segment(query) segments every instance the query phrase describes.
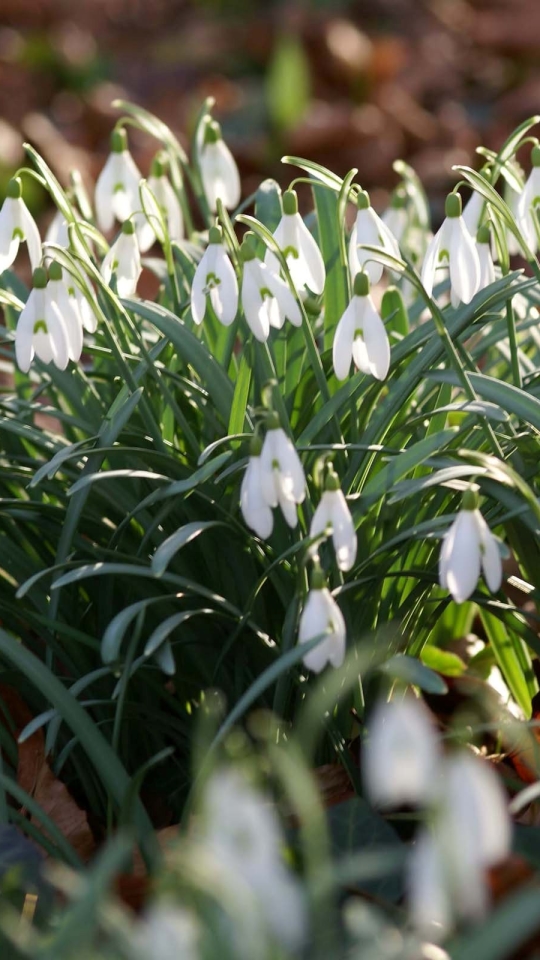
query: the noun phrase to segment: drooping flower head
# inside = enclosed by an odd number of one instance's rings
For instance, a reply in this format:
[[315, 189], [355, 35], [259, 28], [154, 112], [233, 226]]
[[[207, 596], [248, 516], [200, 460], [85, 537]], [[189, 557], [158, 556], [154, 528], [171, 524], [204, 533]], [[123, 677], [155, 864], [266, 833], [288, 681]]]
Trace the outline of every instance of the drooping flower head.
[[380, 248], [395, 258], [400, 260], [400, 253], [398, 244], [394, 236], [382, 220], [371, 207], [369, 194], [362, 189], [357, 196], [357, 214], [355, 224], [351, 233], [349, 245], [349, 266], [352, 278], [356, 276], [360, 271], [365, 271], [371, 283], [375, 284], [380, 281], [383, 271], [383, 265], [375, 260], [372, 253], [363, 249], [361, 245], [367, 245]]
[[22, 197], [22, 186], [20, 178], [16, 177], [9, 181], [4, 202], [0, 211], [0, 274], [11, 266], [16, 258], [21, 242], [26, 242], [31, 265], [33, 270], [39, 267], [41, 259], [41, 240], [37, 226]]
[[361, 272], [355, 276], [353, 297], [337, 325], [333, 345], [333, 364], [336, 377], [343, 381], [349, 374], [350, 367], [353, 360], [358, 369], [381, 380], [386, 378], [390, 363], [390, 347], [387, 333], [381, 318], [374, 305], [369, 292], [370, 286], [368, 274]]
[[491, 532], [478, 508], [478, 497], [474, 489], [467, 489], [463, 496], [462, 507], [453, 523], [444, 536], [439, 561], [439, 580], [441, 587], [448, 590], [456, 602], [460, 603], [468, 599], [475, 589], [482, 571], [488, 587], [493, 593], [499, 590], [502, 580], [502, 564], [497, 539]]
[[141, 174], [134, 161], [128, 148], [127, 136], [125, 130], [117, 128], [111, 134], [111, 152], [96, 182], [95, 195], [96, 216], [98, 225], [102, 231], [108, 232], [113, 228], [115, 219], [122, 223], [141, 209], [139, 194], [139, 186], [141, 179]]
[[[297, 195], [294, 190], [287, 190], [283, 195], [283, 215], [274, 233], [274, 237], [285, 257], [296, 289], [301, 294], [309, 290], [318, 295], [323, 293], [325, 281], [325, 271], [324, 262], [318, 245], [299, 214]], [[281, 269], [278, 259], [270, 249], [265, 256], [265, 264], [278, 275]]]
[[227, 209], [233, 209], [239, 205], [241, 194], [241, 184], [238, 168], [231, 152], [223, 140], [220, 126], [217, 122], [209, 120], [205, 126], [204, 138], [200, 155], [200, 165], [203, 187], [211, 212], [216, 212], [219, 198]]
[[456, 307], [460, 302], [469, 303], [478, 290], [480, 281], [480, 267], [475, 242], [463, 221], [461, 197], [456, 193], [450, 193], [446, 200], [445, 210], [446, 216], [441, 227], [430, 242], [423, 262], [421, 278], [427, 294], [431, 297], [435, 281], [436, 270], [441, 267], [448, 267], [450, 275], [450, 284], [452, 304]]
[[325, 576], [319, 565], [315, 564], [311, 577], [310, 588], [300, 619], [299, 628], [299, 643], [306, 643], [318, 637], [324, 636], [302, 659], [306, 667], [316, 673], [320, 673], [328, 663], [337, 668], [343, 664], [346, 650], [346, 628], [344, 619], [340, 609], [327, 587]]
[[302, 464], [294, 445], [281, 426], [278, 415], [272, 412], [267, 418], [267, 429], [260, 456], [260, 480], [262, 496], [269, 507], [274, 508], [279, 505], [286, 521], [291, 528], [296, 527], [298, 521], [297, 512], [297, 505], [301, 504], [305, 498], [306, 488], [306, 481]]
[[338, 568], [345, 572], [350, 571], [356, 558], [357, 546], [357, 538], [353, 520], [345, 498], [341, 490], [338, 476], [330, 463], [325, 482], [325, 488], [320, 501], [313, 516], [310, 529], [310, 537], [314, 537], [324, 533], [328, 536], [332, 536]]
[[35, 355], [44, 363], [54, 363], [61, 371], [67, 367], [70, 357], [70, 341], [64, 320], [55, 301], [49, 294], [47, 289], [48, 279], [46, 269], [39, 267], [33, 272], [33, 286], [26, 303], [19, 317], [15, 334], [15, 353], [18, 366], [23, 372], [27, 373]]
[[238, 309], [238, 284], [232, 263], [223, 245], [223, 236], [220, 226], [212, 226], [209, 231], [209, 244], [195, 271], [191, 293], [191, 309], [193, 320], [198, 324], [202, 324], [209, 301], [216, 316], [221, 323], [228, 327], [234, 320]]
[[180, 242], [184, 237], [184, 223], [182, 211], [178, 198], [167, 175], [165, 159], [162, 154], [158, 154], [152, 161], [150, 176], [148, 177], [147, 184], [162, 211], [171, 241]]
[[281, 328], [287, 318], [295, 326], [301, 326], [302, 316], [299, 306], [287, 284], [258, 258], [249, 238], [244, 238], [241, 249], [241, 256], [243, 264], [243, 273], [241, 291], [241, 301], [246, 320], [255, 338], [263, 343], [269, 337], [270, 327]]
[[138, 280], [142, 270], [139, 247], [134, 225], [131, 220], [125, 220], [120, 233], [115, 241], [111, 246], [102, 263], [101, 272], [106, 282], [110, 283], [111, 277], [115, 274], [118, 293], [120, 297], [129, 297], [135, 293]]

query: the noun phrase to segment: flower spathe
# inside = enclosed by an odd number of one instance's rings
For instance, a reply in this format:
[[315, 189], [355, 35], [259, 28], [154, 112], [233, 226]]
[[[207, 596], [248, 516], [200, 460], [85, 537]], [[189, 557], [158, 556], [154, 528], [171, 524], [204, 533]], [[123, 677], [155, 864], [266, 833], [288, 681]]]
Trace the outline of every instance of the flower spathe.
[[200, 152], [200, 168], [203, 187], [211, 212], [216, 212], [218, 198], [223, 204], [227, 209], [233, 209], [239, 205], [241, 194], [241, 183], [237, 165], [231, 152], [223, 140], [219, 124], [213, 121], [209, 121], [206, 126], [203, 143]]
[[318, 637], [323, 637], [303, 658], [304, 665], [313, 672], [320, 673], [328, 663], [336, 669], [343, 665], [346, 649], [346, 628], [344, 619], [340, 609], [327, 587], [321, 570], [316, 568], [312, 577], [311, 588], [308, 594], [299, 622], [299, 644], [306, 643]]
[[260, 456], [260, 489], [265, 502], [271, 509], [279, 506], [288, 525], [292, 528], [296, 527], [298, 521], [297, 512], [297, 505], [302, 503], [305, 497], [306, 489], [305, 474], [298, 454], [291, 440], [279, 425], [279, 420], [275, 414], [270, 414], [268, 425]]
[[243, 272], [241, 290], [241, 301], [246, 321], [257, 340], [264, 343], [268, 338], [271, 326], [280, 330], [287, 318], [295, 326], [301, 326], [302, 316], [299, 306], [287, 284], [264, 263], [258, 259], [248, 240], [244, 240], [241, 250], [243, 265]]
[[372, 285], [378, 283], [382, 276], [383, 270], [383, 265], [374, 259], [374, 254], [361, 248], [361, 244], [380, 248], [396, 259], [400, 259], [400, 253], [397, 241], [387, 226], [370, 205], [370, 198], [366, 191], [360, 191], [358, 198], [358, 207], [356, 219], [349, 241], [349, 264], [350, 272], [353, 279], [361, 270], [366, 272]]
[[409, 694], [404, 698], [378, 704], [371, 717], [369, 725], [369, 735], [363, 749], [363, 775], [367, 793], [373, 805], [384, 807], [398, 807], [406, 804], [419, 805], [431, 799], [436, 788], [436, 773], [441, 754], [437, 733], [429, 713], [421, 701]]
[[33, 287], [18, 320], [15, 335], [15, 353], [18, 366], [25, 373], [29, 371], [34, 356], [46, 363], [54, 363], [61, 371], [67, 367], [70, 357], [70, 341], [64, 320], [55, 301], [50, 296], [47, 289], [47, 272], [42, 268], [37, 268], [33, 275]]
[[453, 192], [446, 199], [446, 217], [442, 225], [428, 245], [422, 268], [421, 279], [427, 294], [432, 297], [436, 271], [441, 266], [449, 268], [452, 305], [457, 306], [459, 302], [469, 303], [478, 290], [480, 282], [480, 266], [475, 241], [469, 232], [461, 214], [461, 197]]
[[357, 549], [357, 538], [353, 520], [345, 498], [339, 486], [339, 479], [334, 471], [330, 470], [322, 496], [313, 516], [310, 528], [310, 537], [315, 537], [324, 533], [332, 536], [338, 568], [345, 572], [350, 571], [355, 562]]
[[22, 198], [22, 186], [19, 178], [15, 178], [9, 181], [5, 200], [0, 211], [0, 274], [11, 266], [16, 258], [21, 242], [26, 242], [32, 270], [38, 269], [41, 259], [41, 241], [39, 231], [34, 220]]
[[462, 508], [444, 537], [439, 559], [439, 580], [441, 587], [448, 590], [456, 602], [460, 603], [469, 598], [475, 589], [481, 572], [490, 591], [495, 592], [499, 589], [502, 581], [502, 564], [497, 539], [491, 532], [477, 506], [477, 498], [473, 491], [469, 490], [464, 495]]
[[381, 380], [386, 378], [390, 364], [390, 346], [388, 336], [382, 320], [374, 305], [369, 292], [369, 280], [366, 273], [359, 273], [355, 278], [353, 297], [337, 325], [333, 343], [333, 365], [335, 374], [338, 380], [344, 380], [349, 374], [351, 364], [353, 360], [358, 369]]
[[222, 242], [222, 230], [214, 225], [209, 232], [209, 243], [196, 269], [191, 290], [191, 310], [193, 319], [196, 324], [202, 324], [209, 301], [217, 318], [223, 325], [228, 326], [234, 321], [238, 308], [238, 284], [233, 266]]
[[[325, 270], [323, 258], [316, 242], [298, 212], [297, 194], [293, 189], [283, 194], [283, 215], [274, 233], [274, 238], [285, 256], [292, 280], [298, 292], [303, 293], [308, 289], [318, 295], [323, 293], [325, 282]], [[280, 270], [279, 261], [273, 252], [268, 249], [265, 256], [265, 263], [274, 273], [279, 274]]]
[[129, 297], [135, 293], [139, 277], [142, 271], [139, 247], [136, 233], [132, 221], [126, 220], [123, 224], [119, 236], [111, 246], [102, 263], [101, 273], [108, 284], [115, 273], [118, 293], [120, 297]]

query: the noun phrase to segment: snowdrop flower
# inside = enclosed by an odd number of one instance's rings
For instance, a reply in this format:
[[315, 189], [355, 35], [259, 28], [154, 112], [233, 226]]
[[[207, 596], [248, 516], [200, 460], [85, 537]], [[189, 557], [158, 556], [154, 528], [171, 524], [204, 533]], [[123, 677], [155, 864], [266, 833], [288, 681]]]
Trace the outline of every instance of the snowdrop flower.
[[102, 231], [108, 232], [113, 229], [115, 218], [121, 223], [141, 209], [139, 190], [141, 175], [128, 149], [126, 132], [122, 129], [115, 129], [111, 136], [111, 152], [97, 180], [95, 191], [95, 200], [97, 223]]
[[209, 121], [206, 126], [203, 143], [200, 155], [200, 167], [203, 187], [211, 212], [216, 212], [219, 198], [227, 209], [233, 209], [239, 205], [241, 194], [241, 186], [238, 168], [232, 154], [222, 138], [220, 125], [214, 121]]
[[369, 737], [364, 746], [363, 755], [363, 776], [368, 796], [373, 804], [382, 807], [396, 807], [406, 804], [416, 805], [425, 803], [433, 797], [436, 786], [437, 770], [441, 757], [438, 735], [429, 713], [421, 701], [408, 694], [404, 699], [381, 703], [374, 709], [369, 726]]
[[191, 297], [191, 310], [193, 319], [196, 324], [201, 324], [204, 318], [208, 302], [209, 301], [215, 314], [220, 322], [226, 326], [230, 325], [236, 317], [238, 306], [238, 286], [235, 271], [222, 243], [222, 230], [216, 226], [211, 226], [209, 233], [209, 244], [196, 269], [192, 284]]
[[[295, 286], [300, 295], [308, 289], [318, 295], [323, 293], [325, 282], [325, 270], [323, 258], [316, 242], [298, 212], [297, 193], [293, 190], [288, 190], [283, 195], [283, 215], [274, 233], [274, 237], [285, 257]], [[279, 274], [280, 268], [278, 259], [270, 249], [265, 256], [265, 263], [274, 273]]]
[[54, 363], [61, 371], [67, 367], [70, 355], [70, 342], [64, 321], [57, 305], [47, 292], [47, 272], [40, 267], [33, 272], [33, 288], [19, 317], [15, 334], [15, 353], [18, 366], [23, 372], [27, 373], [35, 354], [44, 363]]
[[474, 490], [470, 489], [463, 494], [462, 508], [444, 537], [439, 560], [439, 580], [441, 587], [448, 590], [456, 602], [460, 603], [468, 599], [475, 589], [482, 570], [487, 585], [491, 592], [499, 591], [502, 580], [502, 564], [497, 539], [491, 532], [478, 508], [478, 499]]
[[371, 252], [361, 249], [360, 245], [365, 244], [381, 248], [395, 258], [400, 259], [400, 252], [396, 239], [382, 220], [371, 207], [368, 192], [361, 190], [358, 196], [357, 203], [358, 207], [356, 221], [351, 234], [349, 245], [349, 264], [351, 276], [354, 277], [364, 269], [373, 285], [380, 281], [383, 271], [383, 265], [374, 260]]
[[491, 248], [489, 227], [486, 225], [480, 228], [476, 236], [476, 247], [480, 269], [480, 277], [478, 290], [483, 290], [495, 281], [495, 268]]
[[325, 488], [320, 502], [313, 516], [310, 529], [310, 537], [314, 537], [324, 533], [332, 536], [338, 568], [345, 572], [350, 571], [356, 558], [357, 546], [357, 537], [352, 517], [348, 505], [339, 485], [339, 478], [330, 465], [330, 470], [326, 479]]
[[263, 494], [261, 474], [261, 456], [262, 444], [259, 436], [254, 436], [251, 441], [250, 454], [247, 467], [242, 482], [240, 496], [240, 508], [246, 524], [252, 530], [262, 539], [266, 539], [271, 535], [273, 528], [273, 516], [271, 507], [266, 500]]
[[184, 960], [197, 960], [200, 956], [199, 945], [200, 931], [194, 916], [184, 908], [170, 902], [161, 901], [153, 905], [136, 925], [132, 943], [134, 956], [138, 960], [172, 960], [180, 957]]
[[446, 217], [441, 227], [428, 246], [422, 268], [421, 279], [427, 294], [432, 296], [436, 270], [441, 266], [449, 266], [451, 297], [453, 306], [457, 306], [459, 302], [469, 303], [479, 288], [480, 276], [480, 266], [475, 243], [468, 230], [461, 214], [461, 198], [457, 193], [451, 193], [447, 198], [445, 207]]
[[72, 361], [78, 362], [82, 353], [83, 343], [83, 322], [76, 297], [70, 295], [68, 283], [64, 278], [61, 265], [54, 260], [49, 267], [49, 282], [47, 286], [47, 296], [50, 303], [54, 304], [63, 320], [68, 339], [69, 351], [69, 356]]
[[279, 505], [287, 523], [292, 528], [296, 527], [298, 521], [297, 514], [297, 505], [304, 501], [306, 489], [305, 474], [299, 457], [292, 442], [280, 426], [278, 415], [273, 413], [268, 417], [267, 430], [261, 452], [259, 470], [262, 496], [269, 507], [274, 508]]
[[53, 244], [65, 248], [69, 248], [70, 242], [68, 228], [68, 224], [64, 216], [58, 209], [47, 230], [45, 237], [45, 243]]
[[162, 210], [171, 240], [179, 243], [184, 237], [184, 224], [182, 210], [177, 196], [166, 174], [165, 167], [161, 157], [157, 156], [153, 159], [150, 176], [147, 181], [148, 186]]
[[22, 197], [22, 186], [19, 178], [15, 178], [9, 181], [4, 202], [0, 211], [0, 274], [11, 266], [15, 260], [21, 240], [26, 242], [31, 265], [33, 270], [39, 267], [41, 259], [41, 240], [37, 226]]
[[532, 168], [523, 190], [517, 202], [515, 213], [517, 222], [531, 251], [536, 253], [540, 245], [539, 235], [540, 225], [538, 218], [538, 211], [540, 203], [540, 145], [535, 145], [531, 152], [531, 158]]
[[246, 908], [246, 922], [253, 921], [254, 907], [270, 935], [289, 949], [298, 949], [304, 939], [306, 928], [306, 906], [300, 886], [282, 859], [283, 835], [274, 805], [252, 787], [240, 773], [232, 768], [214, 774], [208, 783], [203, 802], [203, 814], [200, 828], [200, 842], [206, 854], [210, 856], [220, 870], [229, 889]]
[[391, 200], [390, 205], [381, 218], [382, 221], [396, 241], [400, 246], [407, 228], [409, 220], [407, 210], [407, 194], [405, 188], [399, 188], [394, 191]]
[[118, 238], [111, 246], [102, 263], [101, 273], [108, 284], [114, 273], [116, 276], [117, 289], [119, 297], [129, 297], [135, 293], [138, 280], [142, 270], [139, 248], [134, 226], [131, 220], [125, 220]]
[[343, 664], [346, 648], [346, 626], [341, 610], [327, 588], [323, 572], [317, 565], [312, 575], [310, 589], [300, 618], [299, 629], [299, 644], [306, 643], [323, 634], [324, 638], [303, 657], [304, 666], [316, 673], [320, 673], [328, 663], [337, 668]]
[[249, 240], [244, 240], [241, 249], [243, 264], [243, 276], [241, 290], [241, 301], [246, 320], [256, 339], [262, 342], [267, 340], [271, 326], [280, 329], [287, 318], [294, 326], [301, 327], [302, 319], [300, 309], [288, 285], [265, 264], [257, 258]]
[[451, 930], [457, 918], [479, 921], [485, 914], [490, 899], [485, 870], [504, 859], [511, 850], [511, 826], [505, 794], [498, 777], [489, 764], [470, 753], [461, 752], [443, 760], [439, 795], [432, 809], [432, 830], [422, 829], [412, 849], [407, 866], [408, 905], [414, 925], [425, 934], [439, 940]]
[[338, 380], [343, 380], [348, 376], [352, 359], [363, 373], [370, 374], [380, 380], [384, 380], [388, 373], [390, 362], [390, 347], [386, 330], [369, 294], [369, 279], [367, 273], [359, 273], [355, 276], [353, 297], [337, 325], [333, 345], [333, 363], [335, 374]]

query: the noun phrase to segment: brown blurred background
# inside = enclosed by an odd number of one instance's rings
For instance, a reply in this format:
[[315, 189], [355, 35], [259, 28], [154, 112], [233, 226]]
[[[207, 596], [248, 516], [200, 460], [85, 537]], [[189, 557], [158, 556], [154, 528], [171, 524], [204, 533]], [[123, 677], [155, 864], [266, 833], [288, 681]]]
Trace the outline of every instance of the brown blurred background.
[[[290, 0], [286, 3], [258, 0], [0, 0], [0, 194], [14, 168], [22, 162], [22, 139], [31, 140], [66, 184], [69, 169], [77, 165], [88, 182], [94, 179], [108, 151], [108, 135], [116, 115], [109, 104], [114, 97], [130, 98], [160, 115], [185, 142], [202, 98], [210, 94], [217, 98], [216, 114], [241, 167], [246, 195], [263, 177], [273, 176], [285, 184], [294, 174], [278, 162], [284, 152], [310, 156], [343, 174], [353, 166], [360, 168], [358, 179], [381, 205], [396, 180], [390, 164], [398, 155], [415, 165], [437, 207], [452, 182], [451, 164], [474, 161], [474, 149], [479, 143], [496, 148], [517, 122], [540, 110], [540, 0], [373, 0], [346, 2], [335, 0]], [[131, 134], [132, 149], [144, 174], [156, 145], [142, 135]], [[44, 197], [37, 186], [30, 202], [36, 213], [43, 212]]]

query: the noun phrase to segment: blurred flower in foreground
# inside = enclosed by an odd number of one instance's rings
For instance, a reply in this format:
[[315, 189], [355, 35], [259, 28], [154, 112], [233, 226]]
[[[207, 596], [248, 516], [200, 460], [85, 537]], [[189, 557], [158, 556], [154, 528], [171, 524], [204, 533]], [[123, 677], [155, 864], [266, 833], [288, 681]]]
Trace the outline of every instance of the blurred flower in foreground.
[[245, 239], [241, 248], [243, 264], [243, 274], [241, 292], [242, 307], [248, 324], [256, 339], [262, 342], [267, 340], [271, 326], [280, 330], [287, 318], [294, 326], [301, 327], [302, 319], [300, 309], [288, 285], [257, 257], [251, 243]]
[[118, 238], [111, 246], [102, 263], [101, 272], [106, 282], [109, 284], [114, 273], [119, 297], [129, 297], [135, 293], [138, 280], [142, 270], [139, 248], [134, 226], [131, 220], [125, 220]]
[[480, 281], [480, 267], [475, 242], [468, 229], [461, 214], [461, 197], [456, 193], [452, 193], [447, 196], [445, 209], [446, 217], [442, 225], [428, 245], [422, 268], [421, 279], [428, 295], [432, 296], [437, 269], [442, 266], [448, 266], [450, 274], [450, 284], [452, 305], [456, 307], [460, 302], [469, 303], [478, 290]]
[[15, 334], [15, 350], [17, 363], [22, 372], [28, 372], [35, 354], [43, 363], [53, 363], [63, 371], [68, 365], [70, 354], [70, 343], [64, 321], [57, 304], [49, 295], [47, 289], [48, 278], [44, 268], [37, 268], [33, 274], [33, 286], [26, 303], [19, 317]]
[[498, 776], [489, 763], [467, 752], [448, 756], [443, 763], [439, 794], [433, 807], [430, 826], [422, 828], [412, 848], [407, 867], [408, 903], [414, 925], [425, 935], [440, 940], [452, 929], [457, 918], [476, 922], [485, 916], [489, 903], [489, 889], [485, 871], [504, 859], [510, 853], [511, 827], [506, 798]]
[[221, 770], [212, 776], [205, 791], [198, 840], [204, 851], [222, 872], [230, 895], [237, 901], [237, 932], [242, 953], [252, 954], [248, 943], [242, 943], [242, 917], [245, 917], [246, 933], [253, 935], [259, 925], [259, 947], [261, 929], [275, 941], [287, 949], [296, 950], [302, 945], [306, 930], [306, 906], [300, 885], [283, 860], [284, 837], [274, 804], [253, 788], [239, 771], [230, 768]]
[[21, 241], [26, 242], [31, 265], [33, 270], [39, 267], [42, 253], [40, 236], [37, 226], [22, 197], [22, 188], [21, 181], [18, 177], [9, 181], [7, 188], [6, 197], [0, 211], [0, 273], [9, 268], [15, 261]]
[[491, 592], [499, 591], [502, 580], [502, 564], [498, 544], [498, 540], [490, 530], [478, 508], [478, 497], [473, 489], [465, 490], [462, 501], [462, 507], [453, 523], [444, 536], [439, 561], [439, 581], [441, 586], [449, 591], [456, 602], [460, 603], [468, 599], [475, 589], [482, 570], [487, 585]]
[[360, 271], [365, 270], [372, 284], [378, 283], [382, 276], [383, 270], [383, 265], [375, 260], [371, 252], [361, 249], [361, 245], [365, 244], [374, 247], [380, 247], [391, 256], [399, 260], [401, 259], [398, 243], [393, 235], [383, 221], [371, 207], [369, 195], [366, 191], [360, 190], [357, 201], [357, 217], [350, 237], [349, 248], [349, 266], [352, 278], [356, 276]]
[[325, 489], [313, 516], [310, 529], [310, 538], [323, 533], [327, 536], [331, 535], [335, 549], [337, 565], [340, 570], [347, 572], [352, 568], [356, 557], [357, 547], [357, 538], [353, 520], [345, 498], [340, 488], [339, 479], [332, 467], [328, 473], [325, 483]]
[[367, 794], [374, 805], [385, 807], [397, 807], [404, 804], [419, 805], [432, 797], [436, 786], [436, 774], [441, 755], [438, 733], [428, 711], [421, 701], [410, 695], [404, 698], [381, 703], [375, 709], [369, 722], [369, 737], [365, 743], [363, 751], [363, 773]]
[[151, 907], [136, 926], [133, 941], [134, 959], [139, 960], [187, 960], [197, 960], [200, 955], [199, 948], [200, 931], [193, 915], [184, 908], [162, 900]]
[[318, 637], [323, 637], [318, 644], [302, 658], [306, 667], [319, 674], [328, 663], [337, 668], [343, 664], [346, 648], [346, 628], [344, 619], [340, 609], [327, 587], [323, 572], [317, 563], [312, 574], [310, 588], [300, 619], [299, 628], [299, 644], [306, 643]]
[[[325, 270], [323, 258], [316, 242], [299, 214], [297, 195], [294, 190], [288, 190], [283, 195], [283, 215], [274, 233], [274, 238], [286, 258], [292, 280], [299, 294], [306, 293], [306, 288], [318, 295], [323, 293], [325, 282]], [[278, 259], [271, 250], [266, 250], [265, 263], [273, 272], [279, 274], [280, 268]]]
[[238, 286], [235, 272], [229, 257], [222, 243], [223, 235], [220, 227], [212, 226], [209, 232], [209, 244], [196, 269], [191, 289], [191, 310], [194, 323], [201, 324], [205, 316], [208, 299], [218, 320], [226, 326], [230, 325], [236, 317], [238, 306]]
[[211, 212], [216, 212], [219, 198], [227, 209], [233, 209], [239, 205], [241, 194], [241, 183], [237, 165], [231, 152], [222, 138], [220, 125], [216, 122], [209, 120], [206, 125], [203, 142], [200, 154], [200, 165], [203, 187]]
[[360, 272], [355, 276], [353, 297], [338, 323], [334, 336], [333, 349], [333, 365], [337, 380], [344, 380], [348, 375], [353, 360], [358, 369], [381, 380], [386, 378], [390, 364], [390, 347], [387, 333], [381, 318], [375, 308], [369, 292], [370, 283], [367, 273]]

